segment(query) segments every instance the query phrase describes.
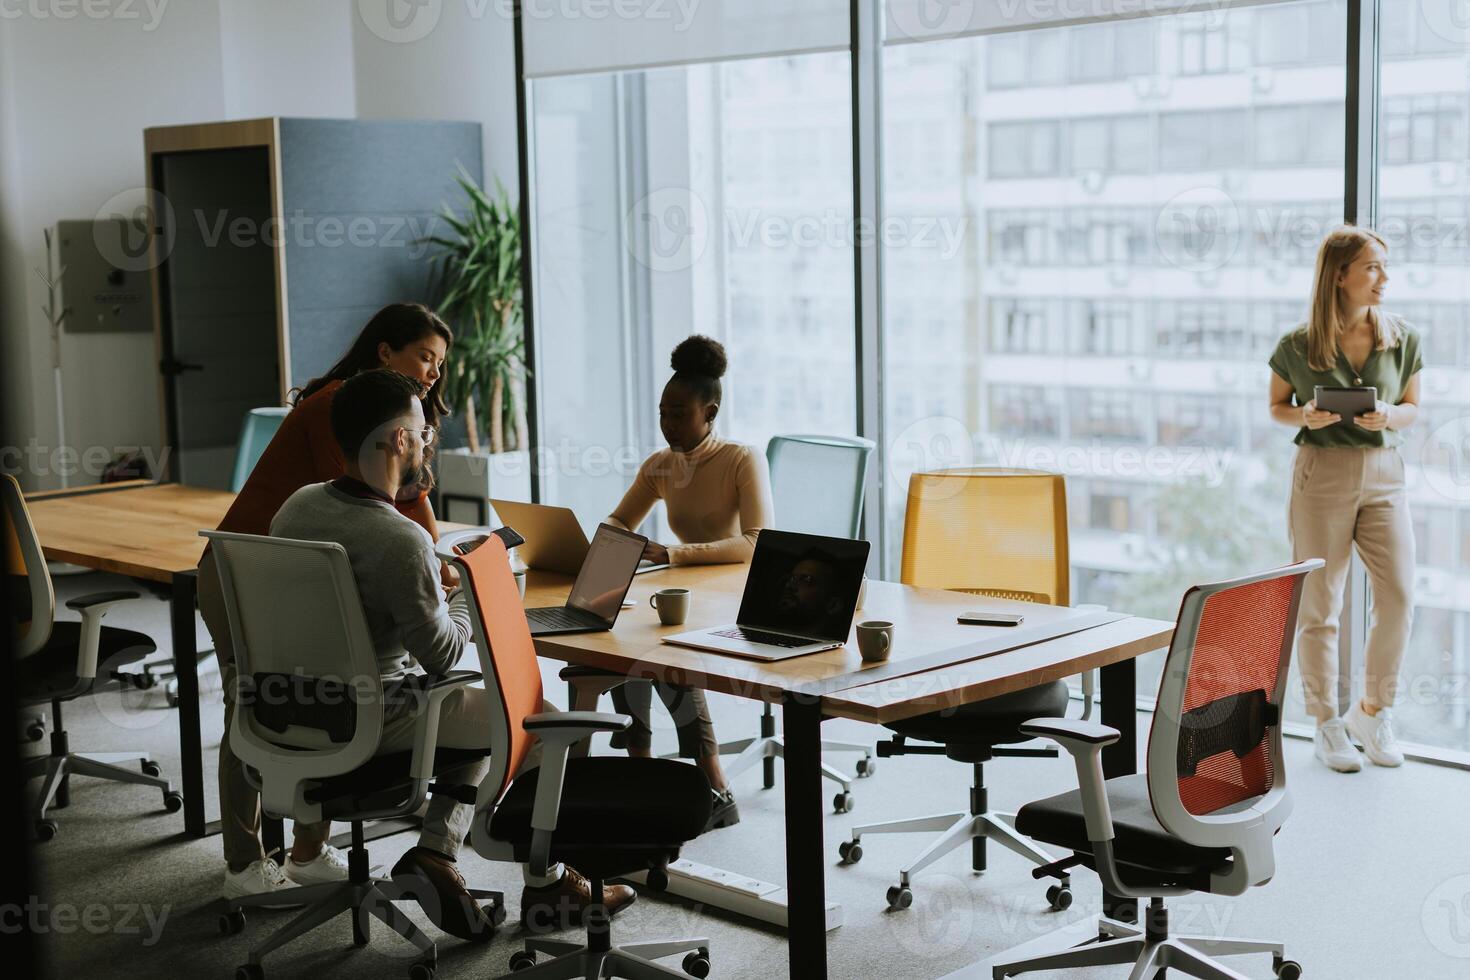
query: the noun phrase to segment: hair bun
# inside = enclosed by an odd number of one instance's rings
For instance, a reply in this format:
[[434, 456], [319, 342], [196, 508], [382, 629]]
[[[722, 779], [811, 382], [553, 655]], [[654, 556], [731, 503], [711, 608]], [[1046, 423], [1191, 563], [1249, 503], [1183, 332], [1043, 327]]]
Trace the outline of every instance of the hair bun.
[[718, 341], [703, 335], [692, 335], [679, 343], [673, 350], [671, 358], [671, 367], [677, 373], [698, 375], [718, 380], [723, 376], [727, 369], [727, 358], [724, 348]]

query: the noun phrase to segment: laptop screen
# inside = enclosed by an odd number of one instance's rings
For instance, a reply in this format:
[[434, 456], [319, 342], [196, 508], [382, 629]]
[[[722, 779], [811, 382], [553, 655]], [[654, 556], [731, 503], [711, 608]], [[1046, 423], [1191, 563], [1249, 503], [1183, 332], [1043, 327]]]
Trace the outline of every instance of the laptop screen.
[[641, 559], [646, 537], [604, 524], [598, 527], [570, 594], [567, 605], [592, 614], [609, 624], [615, 621], [626, 593]]
[[825, 641], [845, 642], [848, 637], [870, 549], [867, 541], [811, 535], [763, 528], [758, 537], [739, 612], [738, 626], [793, 634]]

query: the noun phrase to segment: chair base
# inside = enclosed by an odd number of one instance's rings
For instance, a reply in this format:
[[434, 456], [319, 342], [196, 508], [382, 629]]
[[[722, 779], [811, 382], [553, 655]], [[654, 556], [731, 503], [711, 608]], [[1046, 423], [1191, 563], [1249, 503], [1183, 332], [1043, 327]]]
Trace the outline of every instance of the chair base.
[[1279, 978], [1300, 977], [1300, 966], [1284, 959], [1284, 946], [1280, 943], [1240, 939], [1182, 935], [1173, 937], [1120, 921], [1104, 918], [1099, 921], [1098, 937], [1091, 942], [1053, 952], [1038, 953], [994, 964], [991, 971], [994, 980], [1035, 972], [1102, 966], [1133, 964], [1129, 980], [1151, 980], [1165, 969], [1202, 980], [1250, 980], [1245, 975], [1220, 963], [1215, 957], [1270, 953], [1273, 958], [1273, 969]]
[[[33, 826], [33, 834], [37, 840], [50, 840], [57, 833], [57, 825], [47, 815], [52, 808], [63, 808], [69, 804], [67, 786], [71, 774], [118, 782], [149, 786], [161, 790], [165, 809], [169, 812], [176, 812], [182, 808], [183, 798], [162, 775], [148, 752], [75, 753], [54, 751], [49, 755], [27, 760], [23, 769], [26, 778], [42, 777], [41, 788], [29, 811]], [[52, 736], [61, 746], [65, 744], [65, 731]], [[122, 767], [129, 762], [139, 766], [136, 770]]]
[[[526, 940], [525, 951], [513, 955], [511, 962], [512, 976], [518, 980], [577, 980], [613, 977], [629, 980], [653, 980], [707, 976], [709, 964], [709, 940], [703, 937], [669, 941], [638, 943], [599, 949], [588, 946], [542, 940]], [[655, 963], [654, 959], [675, 955], [686, 952], [683, 972]], [[552, 960], [536, 964], [533, 957], [537, 952], [556, 956]]]
[[[972, 843], [972, 869], [980, 873], [986, 869], [985, 841], [993, 841], [1039, 866], [1053, 864], [1053, 857], [1014, 830], [1015, 815], [988, 811], [979, 814], [957, 813], [941, 814], [853, 827], [849, 839], [838, 848], [844, 863], [854, 863], [862, 857], [861, 840], [864, 835], [906, 833], [943, 832], [911, 862], [900, 870], [899, 884], [888, 892], [890, 909], [908, 908], [912, 901], [911, 887], [915, 875], [967, 842]], [[1071, 905], [1070, 876], [1063, 875], [1059, 884], [1049, 890], [1048, 897], [1054, 909], [1063, 909]]]
[[[719, 755], [736, 755], [735, 759], [724, 765], [727, 777], [732, 779], [757, 763], [767, 760], [784, 759], [784, 738], [778, 735], [765, 735], [754, 738], [742, 739], [719, 744]], [[871, 747], [859, 744], [827, 740], [820, 740], [821, 751], [850, 751], [864, 753], [856, 772], [859, 777], [867, 776], [873, 771]], [[824, 762], [821, 767], [822, 776], [839, 785], [845, 795], [852, 792], [852, 779]], [[765, 787], [771, 789], [775, 779]], [[845, 808], [836, 812], [847, 812]]]

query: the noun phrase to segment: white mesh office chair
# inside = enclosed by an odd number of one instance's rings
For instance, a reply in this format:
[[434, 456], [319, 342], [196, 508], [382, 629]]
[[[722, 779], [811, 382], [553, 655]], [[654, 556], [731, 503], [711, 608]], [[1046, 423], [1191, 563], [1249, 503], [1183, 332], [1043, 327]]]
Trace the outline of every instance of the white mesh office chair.
[[1313, 559], [1258, 574], [1192, 588], [1185, 593], [1165, 666], [1147, 745], [1147, 773], [1104, 779], [1100, 752], [1121, 736], [1116, 730], [1088, 721], [1038, 717], [1022, 725], [1022, 732], [1058, 741], [1074, 758], [1080, 789], [1027, 805], [1017, 814], [1016, 829], [1034, 839], [1071, 850], [1073, 855], [1041, 873], [1059, 874], [1076, 863], [1095, 869], [1107, 891], [1120, 897], [1150, 900], [1143, 926], [1103, 917], [1095, 941], [1064, 949], [1038, 951], [1035, 944], [1002, 956], [991, 966], [994, 980], [1034, 972], [1132, 963], [1132, 979], [1147, 980], [1170, 970], [1206, 980], [1247, 980], [1212, 957], [1271, 953], [1275, 975], [1283, 980], [1300, 978], [1301, 965], [1285, 959], [1282, 943], [1203, 936], [1170, 935], [1164, 898], [1197, 892], [1233, 896], [1269, 882], [1275, 873], [1273, 839], [1292, 809], [1282, 752], [1281, 714], [1303, 580], [1324, 561]]
[[[21, 707], [50, 704], [53, 724], [49, 754], [25, 761], [23, 771], [27, 779], [42, 777], [42, 783], [29, 812], [35, 838], [44, 841], [55, 838], [59, 825], [47, 815], [51, 809], [68, 806], [68, 780], [74, 774], [118, 782], [146, 785], [162, 791], [165, 810], [176, 813], [184, 803], [147, 752], [72, 753], [62, 713], [63, 703], [94, 692], [99, 685], [99, 667], [103, 667], [103, 684], [120, 665], [137, 660], [156, 650], [152, 639], [141, 633], [102, 625], [102, 619], [114, 604], [139, 597], [135, 591], [112, 591], [83, 596], [69, 601], [66, 607], [80, 613], [81, 621], [56, 621], [53, 584], [18, 482], [9, 474], [0, 474], [0, 495], [3, 499], [5, 548], [19, 568], [7, 568], [7, 587], [17, 596], [17, 622], [6, 625], [13, 637], [15, 698]], [[122, 767], [124, 763], [138, 766], [137, 770]]]
[[[473, 750], [435, 749], [440, 704], [451, 691], [481, 679], [479, 672], [456, 671], [444, 676], [412, 675], [385, 691], [349, 559], [341, 545], [202, 530], [214, 549], [236, 658], [237, 706], [228, 736], [235, 752], [258, 776], [264, 812], [305, 822], [336, 820], [351, 822], [350, 880], [229, 900], [218, 926], [227, 935], [244, 929], [246, 908], [301, 901], [308, 908], [250, 951], [248, 961], [236, 971], [237, 980], [261, 980], [263, 956], [345, 912], [351, 913], [355, 945], [367, 944], [370, 916], [382, 921], [421, 951], [409, 974], [411, 980], [431, 980], [435, 970], [436, 944], [391, 903], [406, 897], [393, 881], [370, 876], [363, 822], [412, 814], [423, 804], [435, 773], [484, 755]], [[413, 750], [379, 754], [387, 704], [404, 702], [416, 712]], [[492, 920], [503, 920], [503, 901], [498, 893], [470, 890], [475, 897], [493, 900]], [[468, 789], [443, 788], [457, 797]]]

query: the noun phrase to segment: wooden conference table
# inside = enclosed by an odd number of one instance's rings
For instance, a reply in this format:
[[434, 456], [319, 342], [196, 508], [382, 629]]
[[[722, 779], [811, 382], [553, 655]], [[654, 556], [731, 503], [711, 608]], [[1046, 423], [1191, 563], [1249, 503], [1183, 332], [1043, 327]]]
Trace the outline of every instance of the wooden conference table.
[[[1135, 657], [1168, 644], [1174, 624], [1116, 614], [1110, 615], [871, 581], [859, 619], [887, 619], [895, 624], [894, 648], [888, 662], [865, 666], [854, 645], [770, 664], [663, 644], [662, 635], [735, 622], [748, 566], [729, 565], [677, 568], [637, 576], [628, 594], [637, 604], [622, 613], [613, 631], [537, 638], [538, 653], [551, 659], [783, 705], [789, 976], [804, 979], [826, 976], [825, 820], [819, 726], [829, 718], [839, 717], [880, 724], [1002, 694], [1095, 669], [1101, 670], [1101, 721], [1119, 730], [1123, 736], [1103, 753], [1108, 777], [1137, 771]], [[679, 627], [662, 627], [647, 600], [652, 591], [677, 585], [693, 591], [689, 621]], [[570, 591], [570, 577], [530, 572], [525, 600], [528, 606], [561, 605]], [[956, 615], [976, 608], [1025, 612], [1027, 622], [1019, 628], [960, 626]]]
[[[854, 645], [772, 664], [664, 645], [661, 635], [735, 621], [745, 577], [746, 565], [675, 568], [636, 577], [629, 594], [639, 605], [622, 613], [615, 631], [537, 639], [538, 652], [548, 658], [782, 705], [790, 976], [803, 979], [826, 976], [825, 817], [819, 741], [821, 721], [837, 717], [881, 724], [1100, 668], [1100, 720], [1123, 734], [1102, 756], [1108, 778], [1137, 771], [1135, 657], [1168, 644], [1173, 624], [1128, 616], [1094, 616], [1078, 611], [872, 581], [860, 617], [895, 622], [894, 652], [885, 664], [863, 665]], [[195, 630], [196, 567], [204, 545], [198, 529], [216, 527], [234, 497], [230, 492], [169, 484], [131, 483], [29, 496], [28, 506], [47, 558], [167, 585], [171, 604], [171, 636], [179, 689], [179, 727], [186, 834], [206, 836]], [[662, 627], [646, 601], [652, 590], [677, 585], [694, 591], [690, 620], [682, 627]], [[560, 605], [570, 590], [570, 577], [530, 573], [527, 605]], [[959, 626], [955, 615], [976, 608], [1026, 612], [1026, 624], [1018, 628]]]

